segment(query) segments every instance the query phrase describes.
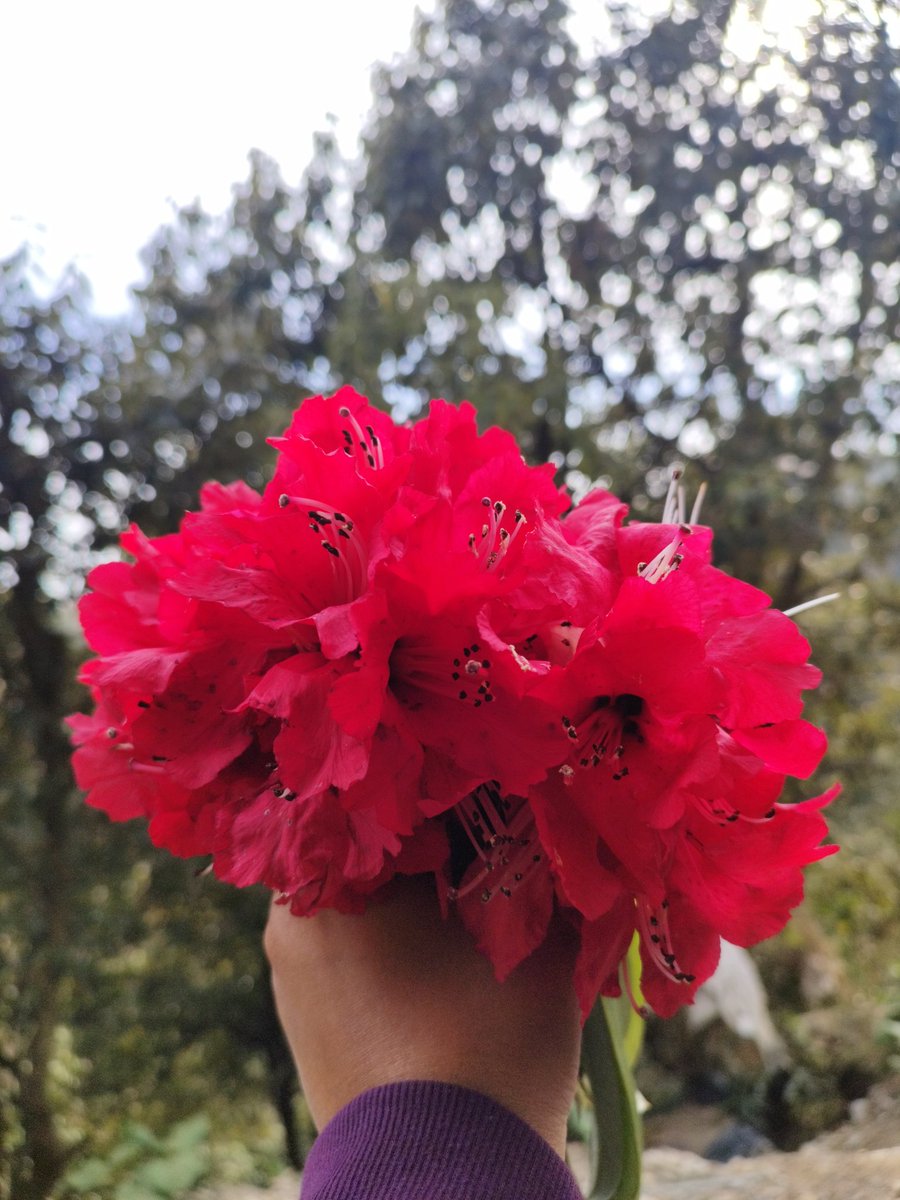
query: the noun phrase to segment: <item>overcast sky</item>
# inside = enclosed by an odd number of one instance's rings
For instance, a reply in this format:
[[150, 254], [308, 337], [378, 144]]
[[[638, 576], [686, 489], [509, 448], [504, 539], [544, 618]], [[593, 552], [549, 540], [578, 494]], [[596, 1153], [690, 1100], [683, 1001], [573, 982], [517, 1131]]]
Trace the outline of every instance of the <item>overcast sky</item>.
[[[313, 132], [326, 127], [331, 112], [344, 148], [351, 151], [370, 100], [370, 66], [407, 48], [416, 0], [255, 0], [251, 3], [202, 0], [9, 0], [3, 6], [4, 63], [0, 78], [0, 111], [4, 113], [0, 183], [0, 258], [28, 240], [49, 283], [72, 261], [91, 279], [97, 312], [116, 313], [126, 308], [126, 287], [142, 275], [137, 253], [177, 206], [199, 198], [206, 209], [217, 212], [227, 206], [231, 185], [247, 176], [247, 150], [256, 146], [277, 159], [288, 183], [296, 183], [311, 154]], [[432, 8], [432, 0], [420, 0], [419, 7]]]

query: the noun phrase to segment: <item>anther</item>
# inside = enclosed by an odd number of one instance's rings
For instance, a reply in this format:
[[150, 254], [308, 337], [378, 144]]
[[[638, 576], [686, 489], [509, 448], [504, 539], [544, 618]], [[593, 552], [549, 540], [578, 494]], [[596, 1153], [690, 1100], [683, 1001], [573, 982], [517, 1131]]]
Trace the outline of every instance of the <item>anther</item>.
[[283, 508], [287, 506], [290, 502], [290, 497], [285, 493], [279, 494], [278, 501], [279, 507]]

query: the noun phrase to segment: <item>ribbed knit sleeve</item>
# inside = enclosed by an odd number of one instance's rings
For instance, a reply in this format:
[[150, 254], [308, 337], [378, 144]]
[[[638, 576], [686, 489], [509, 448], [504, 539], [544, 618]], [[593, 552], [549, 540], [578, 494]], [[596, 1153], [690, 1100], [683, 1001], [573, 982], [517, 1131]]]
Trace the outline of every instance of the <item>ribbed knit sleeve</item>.
[[580, 1192], [567, 1166], [544, 1140], [522, 1120], [491, 1099], [468, 1089], [438, 1082], [416, 1081], [385, 1085], [361, 1094], [340, 1111], [321, 1132], [309, 1154], [304, 1173], [300, 1200], [581, 1200]]

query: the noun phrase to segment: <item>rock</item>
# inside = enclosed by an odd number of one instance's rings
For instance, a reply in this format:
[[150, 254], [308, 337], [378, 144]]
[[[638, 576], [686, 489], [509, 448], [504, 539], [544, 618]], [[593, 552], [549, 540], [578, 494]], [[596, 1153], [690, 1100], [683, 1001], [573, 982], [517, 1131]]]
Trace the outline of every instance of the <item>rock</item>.
[[758, 970], [748, 951], [722, 939], [720, 961], [714, 975], [699, 988], [694, 1003], [687, 1011], [687, 1025], [690, 1030], [699, 1031], [719, 1017], [739, 1037], [753, 1042], [757, 1047], [763, 1066], [769, 1071], [788, 1063], [787, 1050], [771, 1019], [766, 991]]
[[736, 1159], [726, 1164], [714, 1164], [684, 1151], [654, 1150], [646, 1152], [641, 1200], [898, 1200], [900, 1196], [900, 1147], [895, 1148], [845, 1153], [812, 1149], [790, 1154], [772, 1154], [750, 1159]]
[[755, 1157], [775, 1151], [771, 1141], [750, 1125], [737, 1123], [731, 1126], [713, 1140], [704, 1152], [703, 1157], [710, 1161], [722, 1163], [728, 1162], [735, 1158], [744, 1158]]

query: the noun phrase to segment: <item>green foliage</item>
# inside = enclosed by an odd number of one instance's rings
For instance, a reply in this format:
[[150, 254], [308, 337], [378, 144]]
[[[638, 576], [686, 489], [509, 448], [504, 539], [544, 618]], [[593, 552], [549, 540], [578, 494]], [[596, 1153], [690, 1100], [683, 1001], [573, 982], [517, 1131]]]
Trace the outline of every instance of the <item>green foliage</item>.
[[117, 1143], [105, 1157], [85, 1159], [68, 1172], [61, 1185], [61, 1196], [91, 1200], [178, 1200], [199, 1184], [208, 1174], [210, 1164], [209, 1119], [202, 1115], [187, 1119], [174, 1126], [164, 1137], [157, 1137], [144, 1125], [136, 1123], [126, 1124]]

